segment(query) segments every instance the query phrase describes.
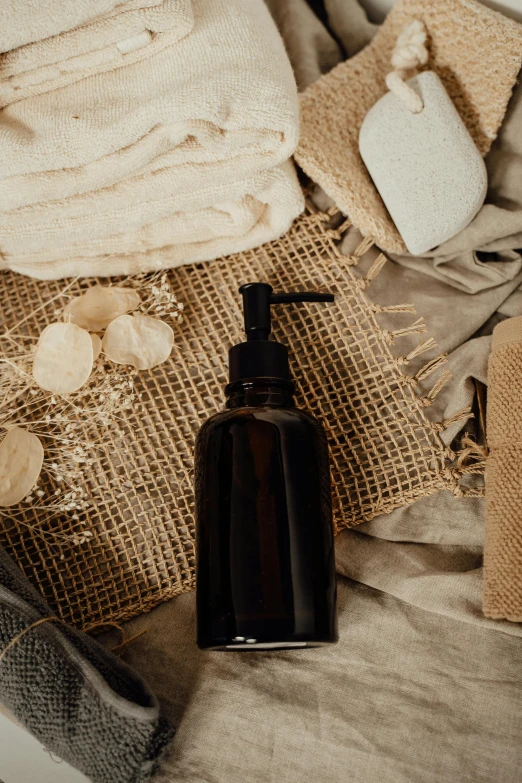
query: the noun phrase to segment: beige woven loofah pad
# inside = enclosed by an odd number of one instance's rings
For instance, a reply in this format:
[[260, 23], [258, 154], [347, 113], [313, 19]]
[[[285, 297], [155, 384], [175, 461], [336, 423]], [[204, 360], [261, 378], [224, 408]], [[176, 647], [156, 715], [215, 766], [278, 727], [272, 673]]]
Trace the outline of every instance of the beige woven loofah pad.
[[405, 251], [405, 246], [382, 201], [359, 155], [358, 140], [360, 127], [367, 112], [387, 90], [384, 79], [390, 69], [391, 54], [399, 34], [407, 24], [416, 19], [422, 20], [427, 28], [430, 57], [426, 68], [435, 71], [441, 79], [482, 155], [487, 153], [498, 132], [522, 63], [522, 26], [472, 0], [399, 0], [370, 44], [359, 54], [339, 65], [308, 88], [301, 98], [301, 137], [295, 158], [304, 171], [327, 192], [358, 229], [385, 251], [400, 253]]

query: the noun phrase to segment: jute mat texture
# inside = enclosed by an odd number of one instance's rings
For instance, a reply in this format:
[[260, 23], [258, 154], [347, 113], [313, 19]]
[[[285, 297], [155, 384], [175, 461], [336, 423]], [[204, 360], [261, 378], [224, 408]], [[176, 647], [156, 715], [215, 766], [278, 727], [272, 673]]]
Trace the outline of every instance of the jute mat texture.
[[[60, 617], [85, 631], [99, 624], [123, 621], [195, 586], [193, 466], [194, 442], [201, 423], [224, 406], [228, 347], [244, 338], [238, 285], [254, 280], [267, 281], [278, 291], [307, 290], [331, 291], [337, 295], [334, 305], [313, 304], [275, 308], [274, 337], [289, 346], [299, 406], [307, 407], [326, 427], [331, 452], [335, 529], [353, 526], [445, 488], [462, 495], [463, 462], [440, 438], [448, 422], [432, 422], [429, 417], [429, 406], [441, 382], [437, 380], [444, 357], [436, 356], [410, 376], [407, 365], [435, 346], [419, 320], [395, 331], [381, 327], [383, 316], [410, 320], [411, 304], [382, 307], [371, 302], [365, 293], [385, 261], [382, 255], [366, 265], [363, 258], [372, 243], [364, 239], [352, 256], [342, 255], [338, 247], [349, 224], [338, 212], [318, 213], [308, 208], [283, 238], [258, 248], [212, 262], [178, 267], [169, 273], [172, 290], [185, 302], [184, 321], [176, 329], [176, 342], [169, 362], [135, 376], [142, 401], [123, 414], [116, 431], [101, 432], [92, 463], [85, 466], [82, 483], [92, 505], [74, 514], [36, 509], [29, 502], [4, 510], [0, 519], [0, 545], [5, 547]], [[41, 282], [6, 271], [0, 278], [0, 306], [5, 330], [25, 319], [19, 330], [35, 339], [51, 320], [65, 282]], [[47, 497], [60, 489], [49, 471], [41, 481]], [[77, 546], [69, 538], [79, 525], [92, 534]], [[74, 281], [66, 295], [74, 295], [95, 281]], [[27, 426], [47, 412], [27, 406]], [[401, 344], [406, 335], [415, 346], [400, 356]], [[417, 387], [433, 374], [433, 393]], [[451, 420], [468, 417], [466, 409]]]

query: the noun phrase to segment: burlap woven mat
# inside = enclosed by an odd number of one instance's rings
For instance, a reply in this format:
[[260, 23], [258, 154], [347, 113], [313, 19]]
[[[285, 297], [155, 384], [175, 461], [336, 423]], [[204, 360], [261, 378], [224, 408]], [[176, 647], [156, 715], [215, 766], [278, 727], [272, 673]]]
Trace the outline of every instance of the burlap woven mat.
[[[445, 357], [433, 357], [414, 375], [407, 375], [408, 364], [434, 346], [420, 320], [394, 331], [381, 327], [382, 316], [415, 312], [410, 304], [382, 308], [368, 300], [366, 291], [386, 260], [381, 255], [367, 268], [363, 256], [372, 243], [364, 240], [352, 256], [342, 256], [338, 247], [348, 224], [338, 212], [318, 213], [307, 210], [283, 238], [256, 249], [216, 261], [180, 267], [168, 273], [172, 288], [185, 303], [185, 321], [176, 328], [176, 342], [170, 360], [152, 371], [139, 373], [134, 380], [142, 400], [127, 411], [116, 428], [101, 432], [90, 462], [83, 470], [82, 486], [92, 504], [85, 511], [59, 513], [25, 504], [1, 511], [0, 541], [60, 617], [85, 630], [99, 623], [122, 621], [180, 593], [194, 589], [194, 517], [192, 476], [194, 440], [205, 418], [223, 408], [228, 346], [243, 339], [239, 284], [254, 280], [268, 281], [277, 290], [322, 290], [337, 293], [334, 305], [302, 305], [274, 311], [275, 337], [289, 345], [299, 405], [309, 408], [326, 426], [331, 453], [335, 522], [337, 529], [352, 526], [444, 488], [462, 495], [460, 480], [466, 469], [439, 436], [448, 422], [430, 422], [429, 405], [438, 388], [437, 376]], [[0, 311], [7, 330], [23, 320], [20, 336], [37, 336], [53, 316], [63, 282], [43, 282], [5, 272], [0, 279]], [[43, 479], [46, 497], [61, 489], [49, 472]], [[433, 374], [434, 392], [419, 396], [418, 385]], [[26, 405], [26, 424], [48, 413]], [[67, 295], [75, 294], [93, 281], [74, 282]], [[72, 543], [79, 530], [88, 530], [92, 537]]]

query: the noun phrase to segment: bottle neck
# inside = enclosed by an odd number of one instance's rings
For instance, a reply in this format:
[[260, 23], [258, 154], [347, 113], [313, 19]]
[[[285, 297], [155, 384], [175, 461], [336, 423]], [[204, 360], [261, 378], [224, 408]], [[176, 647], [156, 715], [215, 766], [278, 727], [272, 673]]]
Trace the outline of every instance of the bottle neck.
[[261, 377], [239, 380], [227, 385], [224, 391], [227, 397], [226, 408], [230, 409], [242, 407], [294, 407], [294, 386], [291, 381], [280, 378]]

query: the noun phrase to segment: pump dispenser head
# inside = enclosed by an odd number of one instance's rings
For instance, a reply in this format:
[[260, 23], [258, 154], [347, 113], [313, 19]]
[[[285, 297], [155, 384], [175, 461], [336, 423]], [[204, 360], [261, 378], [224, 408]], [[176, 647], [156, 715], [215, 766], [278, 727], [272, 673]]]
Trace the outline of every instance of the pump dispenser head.
[[242, 285], [239, 291], [243, 298], [244, 321], [247, 340], [232, 347], [229, 352], [229, 367], [230, 383], [250, 378], [266, 377], [289, 380], [288, 348], [284, 345], [269, 339], [271, 328], [271, 305], [281, 303], [306, 302], [334, 302], [334, 295], [329, 293], [302, 292], [286, 293], [274, 293], [272, 286], [266, 283], [254, 282]]

